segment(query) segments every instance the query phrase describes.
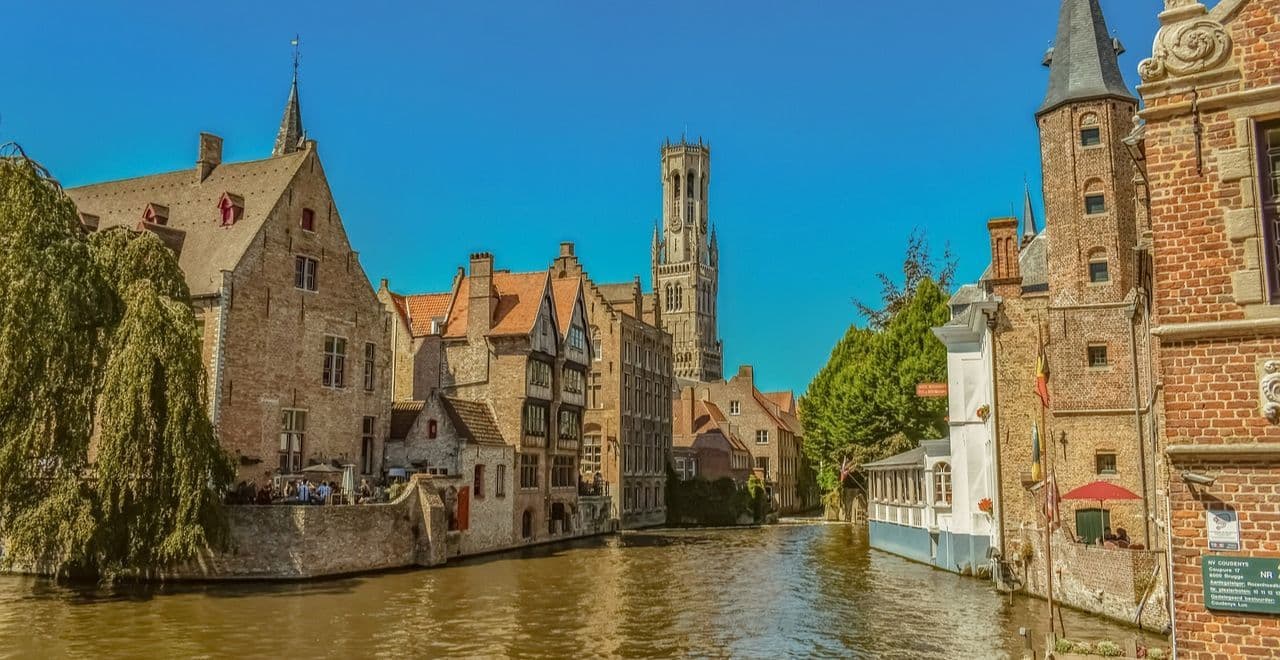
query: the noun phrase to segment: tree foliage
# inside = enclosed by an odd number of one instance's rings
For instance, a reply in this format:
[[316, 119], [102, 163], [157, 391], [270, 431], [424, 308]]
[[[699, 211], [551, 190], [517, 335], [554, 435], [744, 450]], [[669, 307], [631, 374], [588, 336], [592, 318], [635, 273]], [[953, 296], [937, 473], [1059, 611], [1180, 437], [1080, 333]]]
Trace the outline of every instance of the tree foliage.
[[882, 330], [908, 302], [923, 280], [932, 280], [944, 291], [950, 290], [958, 263], [947, 246], [940, 257], [933, 257], [925, 232], [917, 228], [908, 238], [902, 269], [902, 285], [898, 284], [893, 277], [885, 273], [877, 273], [876, 277], [881, 286], [882, 303], [878, 305], [855, 299], [854, 304], [859, 313], [868, 319], [869, 327]]
[[175, 256], [153, 235], [113, 228], [85, 239], [74, 205], [43, 169], [20, 154], [0, 159], [0, 528], [6, 541], [6, 560], [65, 572], [84, 571], [106, 575], [181, 561], [225, 540], [226, 528], [219, 503], [221, 490], [232, 478], [234, 467], [218, 444], [207, 415], [200, 341], [185, 282]]
[[[946, 351], [930, 329], [949, 321], [946, 291], [932, 278], [933, 270], [924, 238], [917, 233], [909, 242], [901, 287], [884, 274], [878, 276], [885, 284], [885, 303], [878, 321], [874, 316], [870, 327], [851, 326], [833, 350], [830, 359], [814, 378], [800, 402], [805, 433], [805, 453], [818, 469], [820, 485], [826, 490], [836, 487], [841, 463], [848, 459], [856, 464], [877, 460], [912, 448], [922, 440], [945, 435], [946, 400], [917, 398], [917, 383], [946, 381]], [[947, 265], [938, 273], [949, 280], [953, 268]]]

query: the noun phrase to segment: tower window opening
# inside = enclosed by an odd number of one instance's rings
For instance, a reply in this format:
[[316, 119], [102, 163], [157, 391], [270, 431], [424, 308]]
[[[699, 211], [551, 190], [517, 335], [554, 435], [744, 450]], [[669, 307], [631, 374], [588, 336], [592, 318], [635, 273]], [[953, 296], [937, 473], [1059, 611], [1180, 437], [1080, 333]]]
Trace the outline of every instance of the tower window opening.
[[1100, 129], [1095, 127], [1096, 128], [1085, 128], [1080, 131], [1080, 142], [1082, 147], [1089, 147], [1101, 145], [1101, 140]]
[[1085, 206], [1086, 214], [1091, 215], [1096, 215], [1106, 213], [1107, 209], [1104, 194], [1092, 194], [1085, 197]]

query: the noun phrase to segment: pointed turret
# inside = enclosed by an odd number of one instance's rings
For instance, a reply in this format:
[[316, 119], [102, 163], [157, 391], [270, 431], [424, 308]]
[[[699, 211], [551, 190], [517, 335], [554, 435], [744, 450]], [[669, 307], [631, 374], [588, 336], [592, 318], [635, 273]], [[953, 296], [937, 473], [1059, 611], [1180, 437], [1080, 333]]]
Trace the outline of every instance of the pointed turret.
[[1050, 80], [1048, 92], [1037, 115], [1043, 115], [1069, 102], [1111, 97], [1137, 102], [1125, 82], [1118, 64], [1118, 55], [1125, 51], [1119, 40], [1110, 37], [1098, 0], [1062, 0], [1056, 40], [1045, 56], [1044, 64], [1050, 68]]
[[1022, 244], [1024, 247], [1032, 241], [1039, 233], [1037, 226], [1029, 185], [1024, 181], [1024, 205], [1022, 221], [1023, 223], [1023, 229]]
[[298, 97], [298, 91], [297, 72], [295, 68], [291, 89], [272, 152], [272, 156], [280, 156], [300, 150], [303, 145], [305, 138]]

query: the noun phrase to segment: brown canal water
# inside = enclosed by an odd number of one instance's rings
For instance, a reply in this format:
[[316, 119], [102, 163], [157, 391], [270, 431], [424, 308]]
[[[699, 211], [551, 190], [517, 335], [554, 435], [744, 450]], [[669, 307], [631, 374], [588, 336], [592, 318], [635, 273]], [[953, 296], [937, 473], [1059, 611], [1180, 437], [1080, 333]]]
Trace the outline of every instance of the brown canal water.
[[[785, 525], [759, 529], [639, 532], [477, 559], [438, 568], [305, 583], [176, 585], [157, 587], [69, 587], [31, 578], [0, 576], [0, 657], [287, 657], [291, 658], [434, 657], [841, 657], [960, 658], [1021, 657], [1020, 626], [1033, 629], [1038, 648], [1046, 626], [1044, 602], [1000, 596], [985, 581], [956, 576], [869, 549], [863, 530], [842, 525]], [[1071, 637], [1122, 640], [1141, 632], [1067, 610], [1064, 618]]]

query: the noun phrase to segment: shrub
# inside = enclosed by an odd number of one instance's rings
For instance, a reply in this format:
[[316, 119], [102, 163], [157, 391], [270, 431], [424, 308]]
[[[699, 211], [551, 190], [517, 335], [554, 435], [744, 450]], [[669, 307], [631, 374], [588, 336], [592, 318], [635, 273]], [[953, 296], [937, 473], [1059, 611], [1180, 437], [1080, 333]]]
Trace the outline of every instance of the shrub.
[[1146, 657], [1151, 660], [1163, 660], [1168, 657], [1167, 652], [1162, 648], [1148, 648]]
[[1070, 640], [1063, 638], [1057, 640], [1055, 647], [1055, 651], [1059, 653], [1069, 653], [1073, 652], [1075, 643]]
[[1093, 655], [1095, 650], [1093, 645], [1088, 642], [1077, 642], [1073, 644], [1072, 652], [1076, 654], [1087, 655]]
[[1108, 657], [1118, 657], [1122, 655], [1123, 651], [1119, 645], [1110, 641], [1101, 641], [1096, 644], [1094, 648], [1095, 653], [1101, 656]]

